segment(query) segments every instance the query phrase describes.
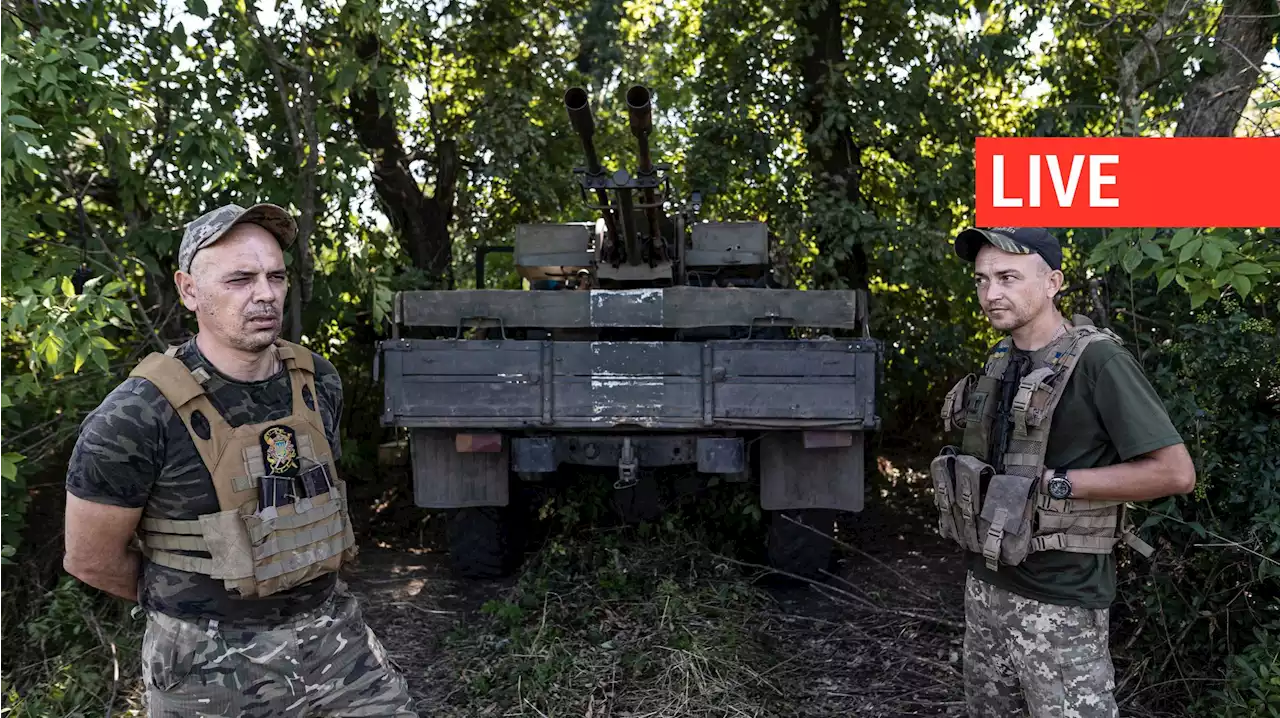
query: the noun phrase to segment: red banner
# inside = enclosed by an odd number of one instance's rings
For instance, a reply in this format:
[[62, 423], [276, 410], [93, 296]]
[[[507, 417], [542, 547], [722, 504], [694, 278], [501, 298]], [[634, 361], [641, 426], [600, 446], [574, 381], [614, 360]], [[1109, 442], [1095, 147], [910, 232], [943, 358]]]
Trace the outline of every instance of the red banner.
[[1093, 227], [1280, 227], [1280, 138], [979, 138], [976, 144], [977, 226]]

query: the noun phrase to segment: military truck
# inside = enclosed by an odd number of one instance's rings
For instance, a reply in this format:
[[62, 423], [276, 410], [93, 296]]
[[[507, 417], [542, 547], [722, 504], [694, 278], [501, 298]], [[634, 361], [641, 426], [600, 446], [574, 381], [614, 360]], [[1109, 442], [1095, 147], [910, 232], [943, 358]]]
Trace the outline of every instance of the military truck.
[[612, 491], [635, 493], [656, 482], [684, 479], [753, 482], [769, 521], [767, 555], [773, 567], [811, 577], [828, 564], [834, 551], [830, 538], [838, 511], [859, 512], [864, 504], [864, 434], [876, 428], [877, 344], [869, 335], [865, 295], [857, 291], [802, 291], [780, 287], [771, 270], [769, 230], [764, 222], [702, 219], [698, 192], [682, 200], [673, 195], [670, 165], [651, 161], [652, 103], [649, 89], [633, 85], [625, 97], [638, 159], [634, 174], [602, 166], [593, 141], [595, 123], [586, 89], [574, 86], [563, 96], [569, 122], [581, 140], [586, 162], [573, 173], [593, 222], [519, 225], [509, 249], [526, 290], [484, 289], [483, 251], [477, 255], [477, 289], [399, 292], [395, 297], [391, 338], [378, 343], [377, 361], [384, 383], [383, 426], [407, 428], [415, 503], [422, 508], [449, 509], [448, 544], [454, 570], [465, 577], [493, 577], [512, 570], [517, 560], [509, 536], [512, 498], [520, 482], [537, 482], [569, 467], [612, 483]]

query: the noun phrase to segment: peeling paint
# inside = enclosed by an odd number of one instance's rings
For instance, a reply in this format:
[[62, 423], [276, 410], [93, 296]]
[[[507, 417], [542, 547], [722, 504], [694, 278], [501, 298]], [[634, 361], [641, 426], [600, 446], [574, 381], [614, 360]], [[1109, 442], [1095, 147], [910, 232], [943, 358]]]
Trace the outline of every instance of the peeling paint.
[[642, 288], [640, 289], [608, 290], [594, 290], [590, 291], [589, 322], [591, 327], [663, 327], [664, 307], [664, 290], [660, 288]]

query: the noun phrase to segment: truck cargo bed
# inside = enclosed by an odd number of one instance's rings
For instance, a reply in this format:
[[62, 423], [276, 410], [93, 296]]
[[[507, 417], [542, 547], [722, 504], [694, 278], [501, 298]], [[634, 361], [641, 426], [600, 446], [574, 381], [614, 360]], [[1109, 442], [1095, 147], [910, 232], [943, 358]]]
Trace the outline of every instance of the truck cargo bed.
[[874, 401], [876, 346], [871, 340], [727, 340], [697, 342], [468, 340], [452, 339], [394, 339], [381, 342], [381, 364], [385, 379], [383, 425], [424, 428], [559, 429], [609, 429], [630, 426], [652, 429], [799, 428], [874, 429], [876, 421]]

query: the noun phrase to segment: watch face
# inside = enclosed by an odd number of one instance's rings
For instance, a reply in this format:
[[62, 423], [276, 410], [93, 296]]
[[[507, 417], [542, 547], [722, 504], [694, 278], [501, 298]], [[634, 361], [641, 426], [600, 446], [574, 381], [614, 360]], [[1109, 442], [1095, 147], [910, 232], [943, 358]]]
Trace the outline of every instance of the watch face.
[[1048, 487], [1050, 495], [1056, 499], [1064, 499], [1070, 494], [1070, 485], [1068, 481], [1062, 478], [1055, 477], [1050, 480]]

